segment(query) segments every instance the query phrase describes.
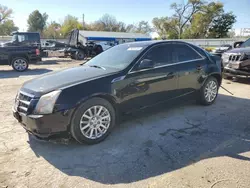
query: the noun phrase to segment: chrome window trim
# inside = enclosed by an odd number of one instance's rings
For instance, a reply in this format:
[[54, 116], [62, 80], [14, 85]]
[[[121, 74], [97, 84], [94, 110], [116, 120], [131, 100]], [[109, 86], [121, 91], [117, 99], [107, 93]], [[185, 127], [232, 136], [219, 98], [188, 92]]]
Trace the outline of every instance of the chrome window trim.
[[159, 68], [171, 66], [181, 64], [187, 63], [200, 60], [204, 60], [204, 58], [199, 58], [201, 59], [197, 59], [185, 61], [178, 62], [170, 64], [158, 66], [153, 68], [145, 69], [136, 71], [132, 71], [127, 74], [137, 73], [135, 72], [141, 72], [149, 70], [151, 70]]
[[[201, 58], [205, 59], [207, 58], [203, 55], [202, 55], [194, 48], [189, 44], [185, 44], [188, 46], [198, 54]], [[199, 48], [202, 50], [204, 50], [202, 48], [198, 47]]]
[[129, 71], [128, 74], [134, 74], [132, 73], [142, 72], [155, 69], [165, 67], [181, 64], [186, 63], [202, 60], [206, 59], [207, 58], [202, 55], [191, 46], [189, 44], [183, 43], [177, 43], [180, 44], [185, 45], [189, 47], [198, 54], [201, 58], [191, 60], [183, 61], [178, 62], [164, 65], [157, 66], [152, 68], [146, 69], [141, 70], [133, 71], [132, 70], [141, 60], [146, 54], [147, 53], [154, 47], [160, 46], [163, 45], [170, 45], [174, 43], [160, 43], [162, 44], [158, 44], [149, 48], [144, 54], [134, 65]]

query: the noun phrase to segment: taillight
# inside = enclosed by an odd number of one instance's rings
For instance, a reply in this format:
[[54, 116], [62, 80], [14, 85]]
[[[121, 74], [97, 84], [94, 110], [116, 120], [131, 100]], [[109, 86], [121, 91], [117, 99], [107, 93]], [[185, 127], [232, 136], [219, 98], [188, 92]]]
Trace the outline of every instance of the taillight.
[[36, 54], [37, 56], [40, 55], [40, 50], [38, 49], [36, 49]]

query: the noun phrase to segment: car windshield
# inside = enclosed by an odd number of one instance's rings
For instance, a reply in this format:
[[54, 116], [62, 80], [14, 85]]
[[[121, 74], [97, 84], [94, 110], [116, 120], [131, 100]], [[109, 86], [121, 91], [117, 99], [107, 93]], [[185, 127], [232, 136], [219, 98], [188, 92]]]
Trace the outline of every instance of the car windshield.
[[110, 49], [105, 51], [92, 59], [86, 63], [87, 65], [91, 66], [95, 66], [108, 67], [117, 69], [121, 70], [128, 66], [143, 50], [146, 47], [135, 46], [131, 44], [123, 44], [110, 48]]
[[11, 41], [14, 42], [18, 41], [18, 36], [17, 35], [13, 35]]
[[250, 39], [249, 39], [245, 41], [240, 47], [250, 47]]

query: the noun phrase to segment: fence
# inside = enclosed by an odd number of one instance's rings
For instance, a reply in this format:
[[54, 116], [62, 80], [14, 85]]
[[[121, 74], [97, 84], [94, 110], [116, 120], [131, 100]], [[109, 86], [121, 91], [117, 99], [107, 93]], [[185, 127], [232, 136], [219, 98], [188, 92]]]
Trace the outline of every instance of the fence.
[[[244, 41], [247, 39], [245, 38], [223, 38], [221, 39], [181, 39], [181, 41], [183, 41], [191, 43], [199, 46], [208, 47], [214, 47], [219, 46], [225, 44], [232, 44], [237, 41]], [[0, 36], [0, 43], [3, 42], [11, 40], [11, 36]], [[43, 43], [47, 40], [55, 40], [61, 42], [67, 42], [67, 39], [41, 39], [41, 43]]]

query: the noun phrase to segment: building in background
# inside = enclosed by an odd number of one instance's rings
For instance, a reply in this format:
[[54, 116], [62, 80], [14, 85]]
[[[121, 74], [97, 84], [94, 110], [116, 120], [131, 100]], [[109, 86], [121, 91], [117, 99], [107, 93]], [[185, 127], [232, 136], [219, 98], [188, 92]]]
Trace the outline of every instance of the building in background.
[[88, 41], [106, 41], [113, 42], [119, 44], [127, 42], [142, 41], [146, 41], [151, 40], [151, 36], [147, 35], [148, 34], [134, 33], [116, 32], [112, 32], [94, 31], [88, 31], [80, 30], [79, 33], [79, 38], [78, 40], [83, 44], [84, 44]]

